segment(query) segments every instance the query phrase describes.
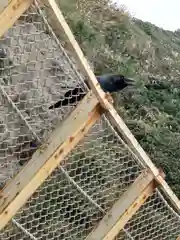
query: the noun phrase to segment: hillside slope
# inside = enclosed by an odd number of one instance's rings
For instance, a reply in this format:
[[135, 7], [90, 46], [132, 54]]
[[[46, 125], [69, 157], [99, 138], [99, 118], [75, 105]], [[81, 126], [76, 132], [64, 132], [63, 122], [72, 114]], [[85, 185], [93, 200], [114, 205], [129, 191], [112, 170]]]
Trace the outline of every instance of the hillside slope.
[[137, 85], [136, 89], [125, 90], [123, 93], [115, 95], [116, 103], [116, 107], [121, 115], [138, 140], [151, 157], [157, 166], [161, 166], [164, 170], [166, 174], [166, 179], [179, 198], [180, 196], [180, 150], [179, 146], [180, 140], [180, 41], [180, 35], [179, 31], [174, 32], [166, 31], [151, 24], [136, 19], [132, 19], [126, 11], [108, 5], [106, 0], [101, 1], [93, 0], [89, 1], [81, 0], [58, 0], [76, 37], [88, 59], [93, 66], [96, 74], [115, 72], [120, 72], [137, 80]]

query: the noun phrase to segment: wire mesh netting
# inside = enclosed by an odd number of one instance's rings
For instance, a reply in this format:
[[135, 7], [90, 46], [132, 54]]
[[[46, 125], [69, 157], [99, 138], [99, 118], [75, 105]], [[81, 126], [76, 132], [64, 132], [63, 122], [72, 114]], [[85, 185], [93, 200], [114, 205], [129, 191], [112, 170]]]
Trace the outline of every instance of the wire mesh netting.
[[[77, 104], [80, 94], [84, 94], [86, 90], [85, 84], [77, 78], [73, 71], [65, 52], [60, 47], [55, 38], [50, 35], [48, 26], [44, 22], [36, 7], [32, 6], [25, 14], [21, 16], [14, 26], [0, 39], [0, 89], [1, 93], [0, 98], [0, 167], [0, 181], [2, 186], [8, 178], [12, 177], [31, 156], [42, 140], [46, 139], [51, 131], [55, 128], [58, 121], [66, 117], [71, 112], [73, 107]], [[60, 106], [54, 110], [50, 110], [49, 107], [60, 99], [66, 101], [66, 106]], [[64, 97], [66, 92], [77, 86], [74, 104], [70, 100], [72, 93]]]
[[[80, 94], [84, 94], [87, 90], [82, 78], [51, 30], [40, 10], [35, 4], [28, 10], [4, 36], [0, 41], [1, 54], [0, 63], [1, 116], [0, 133], [0, 178], [2, 185], [20, 169], [30, 158], [40, 143], [46, 139], [59, 121], [67, 117], [77, 104]], [[12, 220], [0, 233], [0, 240], [35, 239], [80, 239], [85, 239], [89, 233], [93, 230], [106, 213], [141, 173], [144, 167], [110, 124], [104, 114], [61, 164], [32, 196], [18, 212]], [[179, 226], [180, 222], [179, 217], [167, 204], [160, 194], [156, 192], [146, 202], [120, 233], [117, 239], [175, 239], [180, 233]], [[73, 104], [68, 100], [72, 97], [63, 94], [76, 86], [84, 89], [79, 91], [75, 94], [76, 99]], [[66, 100], [67, 105], [50, 110], [49, 106], [61, 98]]]
[[[177, 238], [180, 234], [180, 216], [179, 216], [170, 208], [165, 200], [159, 191], [156, 191], [146, 202], [128, 223], [125, 227], [125, 230], [133, 237], [131, 238], [137, 240], [135, 239], [150, 240], [148, 239], [157, 240], [161, 239], [164, 240], [164, 239], [171, 240], [176, 240]], [[117, 238], [117, 240], [121, 239], [121, 237]]]
[[108, 123], [104, 116], [99, 122], [98, 122], [78, 145], [61, 165], [45, 182], [16, 216], [15, 219], [21, 226], [29, 232], [37, 239], [84, 239], [87, 235], [104, 215], [105, 213], [113, 204], [127, 189], [129, 185], [133, 182], [143, 169], [139, 164], [135, 157], [121, 139], [117, 135]]

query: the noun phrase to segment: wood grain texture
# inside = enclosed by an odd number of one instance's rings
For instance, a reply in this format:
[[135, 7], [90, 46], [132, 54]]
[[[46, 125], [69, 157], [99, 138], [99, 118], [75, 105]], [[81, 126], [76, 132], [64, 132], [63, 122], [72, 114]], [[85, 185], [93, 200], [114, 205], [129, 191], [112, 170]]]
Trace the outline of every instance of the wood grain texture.
[[129, 188], [117, 202], [112, 207], [101, 221], [96, 229], [90, 233], [90, 235], [85, 239], [88, 240], [113, 240], [132, 217], [147, 199], [153, 192], [155, 188], [154, 179], [154, 178], [153, 174], [148, 171], [144, 171]]
[[101, 107], [94, 95], [90, 91], [65, 121], [61, 123], [52, 134], [48, 142], [41, 146], [34, 154], [29, 162], [25, 166], [5, 187], [0, 193], [0, 229], [2, 229], [14, 215], [19, 209], [52, 172], [67, 155], [77, 144], [85, 135], [89, 130], [101, 116]]

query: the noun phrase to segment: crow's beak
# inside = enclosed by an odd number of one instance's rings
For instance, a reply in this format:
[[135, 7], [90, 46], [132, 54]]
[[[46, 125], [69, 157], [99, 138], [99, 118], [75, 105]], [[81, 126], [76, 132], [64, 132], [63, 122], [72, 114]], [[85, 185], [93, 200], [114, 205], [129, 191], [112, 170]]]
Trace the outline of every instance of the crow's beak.
[[127, 84], [127, 85], [132, 86], [136, 85], [135, 84], [135, 81], [132, 79], [126, 78], [126, 80], [125, 80]]

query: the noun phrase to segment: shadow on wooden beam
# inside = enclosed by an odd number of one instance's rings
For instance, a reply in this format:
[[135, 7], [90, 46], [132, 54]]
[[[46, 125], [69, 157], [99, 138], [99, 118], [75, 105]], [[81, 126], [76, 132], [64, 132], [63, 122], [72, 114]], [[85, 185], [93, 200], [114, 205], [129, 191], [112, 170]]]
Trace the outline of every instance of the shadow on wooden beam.
[[146, 170], [136, 179], [136, 180], [123, 195], [113, 206], [111, 209], [105, 216], [101, 221], [97, 228], [91, 232], [89, 236], [85, 239], [88, 240], [112, 240], [117, 236], [120, 231], [132, 217], [136, 212], [153, 192], [156, 186], [153, 174]]
[[95, 96], [90, 92], [89, 92], [70, 115], [70, 116], [59, 125], [53, 133], [48, 142], [41, 147], [35, 152], [32, 158], [18, 174], [7, 185], [0, 193], [0, 228], [1, 230], [23, 205], [28, 199], [68, 154], [78, 143], [101, 116], [102, 109]]

